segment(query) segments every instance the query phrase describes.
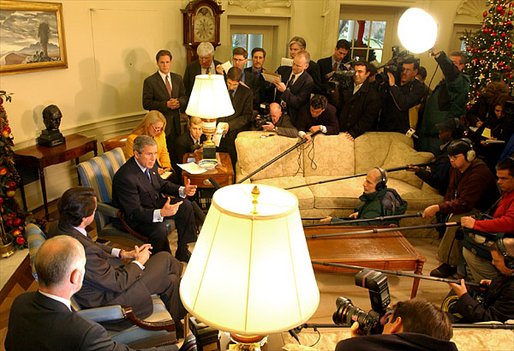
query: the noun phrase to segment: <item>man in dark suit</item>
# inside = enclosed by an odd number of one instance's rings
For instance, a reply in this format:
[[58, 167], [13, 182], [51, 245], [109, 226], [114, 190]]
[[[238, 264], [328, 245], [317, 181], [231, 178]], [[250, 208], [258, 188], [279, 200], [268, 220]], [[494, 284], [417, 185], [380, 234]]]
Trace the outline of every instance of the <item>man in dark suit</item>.
[[284, 102], [289, 115], [294, 125], [298, 128], [299, 118], [299, 111], [309, 104], [310, 95], [313, 89], [314, 85], [313, 81], [310, 75], [306, 74], [306, 70], [309, 65], [310, 59], [310, 54], [306, 51], [301, 51], [295, 55], [292, 67], [281, 66], [280, 72], [277, 72], [282, 76], [280, 81], [277, 77], [274, 83], [277, 91], [276, 101], [280, 103]]
[[[96, 198], [93, 189], [84, 187], [75, 187], [67, 190], [62, 196], [58, 204], [59, 214], [59, 222], [57, 227], [50, 232], [50, 236], [61, 235], [68, 235], [78, 240], [84, 248], [86, 253], [86, 270], [83, 287], [74, 295], [77, 302], [81, 307], [97, 307], [107, 305], [119, 304], [123, 306], [132, 306], [135, 314], [140, 318], [145, 318], [152, 313], [152, 294], [159, 294], [176, 323], [178, 331], [181, 327], [180, 322], [186, 312], [180, 300], [178, 289], [183, 266], [167, 252], [161, 252], [151, 255], [151, 244], [145, 244], [130, 251], [122, 250], [94, 242], [87, 234], [85, 228], [93, 222], [96, 206]], [[126, 265], [122, 260], [131, 262]]]
[[[196, 191], [196, 186], [188, 184], [180, 186], [164, 180], [158, 174], [156, 160], [157, 145], [153, 138], [145, 135], [139, 135], [134, 141], [133, 149], [134, 154], [116, 173], [113, 178], [112, 200], [114, 205], [122, 210], [128, 225], [136, 231], [147, 237], [155, 252], [164, 251], [170, 252], [167, 227], [163, 220], [169, 217], [173, 218], [177, 227], [178, 237], [177, 250], [174, 256], [179, 260], [187, 262], [191, 256], [186, 243], [196, 242], [196, 229], [194, 213], [192, 203], [184, 197], [194, 195]], [[171, 199], [170, 195], [176, 197]]]
[[290, 120], [289, 116], [287, 114], [283, 114], [281, 106], [278, 103], [274, 102], [269, 105], [270, 112], [271, 122], [267, 122], [266, 124], [262, 125], [262, 129], [266, 131], [273, 132], [277, 133], [279, 135], [294, 138], [299, 136], [298, 131], [294, 126]]
[[249, 74], [253, 74], [257, 83], [257, 87], [258, 95], [254, 95], [254, 109], [257, 110], [259, 109], [261, 103], [270, 103], [273, 101], [275, 88], [273, 84], [266, 82], [262, 75], [264, 62], [266, 57], [266, 51], [262, 48], [257, 47], [252, 50], [252, 67], [244, 68], [245, 76]]
[[186, 90], [186, 94], [188, 99], [193, 89], [195, 78], [197, 75], [204, 74], [216, 74], [216, 66], [222, 63], [214, 59], [214, 49], [213, 45], [209, 42], [201, 42], [197, 48], [198, 59], [187, 65], [184, 75], [184, 83]]
[[346, 39], [341, 39], [337, 41], [337, 43], [334, 52], [331, 56], [318, 60], [318, 65], [320, 69], [320, 73], [323, 86], [327, 86], [329, 79], [333, 72], [347, 69], [345, 64], [349, 62], [350, 58], [348, 54], [350, 51], [350, 44]]
[[369, 81], [370, 71], [370, 64], [364, 61], [355, 62], [354, 68], [355, 72], [354, 79], [354, 85], [342, 91], [342, 96], [343, 106], [342, 111], [339, 117], [339, 123], [340, 131], [344, 132], [347, 137], [352, 140], [368, 131], [375, 130], [381, 106], [381, 101], [378, 92], [371, 86]]
[[240, 83], [242, 75], [242, 71], [236, 67], [229, 68], [227, 75], [227, 86], [232, 103], [235, 112], [231, 116], [220, 118], [219, 117], [218, 122], [224, 122], [224, 136], [220, 145], [220, 151], [229, 152], [233, 166], [235, 166], [237, 159], [237, 153], [235, 147], [235, 140], [239, 132], [247, 130], [250, 130], [251, 120], [253, 114], [252, 107], [252, 102], [253, 96], [251, 90], [247, 87]]
[[327, 99], [325, 96], [317, 94], [313, 96], [310, 100], [309, 106], [306, 106], [301, 112], [301, 117], [299, 123], [299, 134], [301, 137], [305, 137], [310, 141], [310, 136], [306, 132], [314, 133], [320, 131], [324, 134], [329, 135], [339, 135], [339, 126], [335, 107], [329, 104]]
[[[84, 277], [87, 273], [85, 268], [86, 262], [86, 257], [83, 246], [75, 239], [69, 236], [60, 235], [49, 239], [40, 247], [35, 260], [35, 266], [39, 281], [39, 291], [22, 294], [15, 299], [10, 311], [8, 330], [5, 342], [6, 351], [20, 350], [61, 351], [77, 350], [116, 351], [128, 351], [132, 349], [125, 345], [114, 342], [108, 335], [106, 330], [100, 324], [86, 319], [71, 311], [71, 297], [81, 289]], [[176, 344], [152, 349], [150, 350], [178, 350]]]
[[253, 109], [258, 110], [259, 93], [259, 83], [258, 78], [253, 74], [249, 73], [244, 69], [248, 61], [248, 54], [247, 50], [241, 47], [236, 47], [233, 51], [233, 66], [239, 68], [242, 73], [241, 83], [243, 83], [252, 91], [253, 97]]
[[[159, 70], [155, 73], [144, 80], [142, 98], [143, 108], [147, 110], [158, 110], [166, 117], [166, 127], [165, 132], [167, 139], [167, 145], [169, 150], [173, 150], [174, 140], [181, 134], [180, 117], [180, 111], [184, 112], [187, 105], [188, 99], [182, 78], [180, 75], [170, 72], [170, 68], [172, 60], [172, 55], [170, 51], [166, 50], [161, 50], [156, 54], [156, 59]], [[171, 152], [172, 159], [174, 158]], [[171, 161], [176, 162], [176, 160]]]

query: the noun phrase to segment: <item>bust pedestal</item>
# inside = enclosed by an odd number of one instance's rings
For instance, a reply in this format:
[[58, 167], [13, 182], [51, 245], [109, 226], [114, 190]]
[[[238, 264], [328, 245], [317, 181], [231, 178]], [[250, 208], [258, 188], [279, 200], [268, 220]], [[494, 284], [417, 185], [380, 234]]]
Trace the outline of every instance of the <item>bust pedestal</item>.
[[63, 144], [65, 143], [65, 137], [58, 131], [60, 130], [43, 130], [41, 134], [37, 139], [37, 144], [40, 145], [44, 146], [51, 147]]

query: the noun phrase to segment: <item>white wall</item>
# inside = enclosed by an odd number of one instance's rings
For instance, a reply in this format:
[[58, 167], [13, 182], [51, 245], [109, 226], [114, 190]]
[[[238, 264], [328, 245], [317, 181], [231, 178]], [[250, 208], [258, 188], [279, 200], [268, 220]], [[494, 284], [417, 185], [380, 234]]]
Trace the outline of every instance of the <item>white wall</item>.
[[[69, 68], [0, 76], [0, 89], [14, 93], [12, 103], [5, 103], [17, 148], [34, 144], [36, 138], [44, 127], [40, 113], [46, 105], [55, 104], [59, 106], [63, 114], [61, 130], [65, 135], [78, 132], [88, 136], [94, 136], [100, 141], [117, 134], [128, 133], [144, 112], [141, 105], [142, 80], [156, 70], [154, 55], [160, 48], [172, 50], [173, 56], [172, 71], [183, 74], [185, 67], [185, 49], [182, 43], [182, 14], [179, 10], [186, 6], [187, 0], [136, 1], [126, 0], [85, 1], [81, 0], [59, 0], [63, 5], [64, 24]], [[280, 17], [285, 19], [287, 39], [296, 34], [306, 39], [311, 56], [316, 60], [331, 54], [336, 40], [340, 5], [358, 5], [407, 7], [416, 6], [424, 8], [435, 17], [440, 29], [438, 47], [444, 49], [449, 45], [456, 11], [461, 1], [455, 0], [410, 1], [406, 0], [375, 1], [359, 0], [263, 0], [258, 3], [261, 8], [248, 8], [248, 1], [222, 0], [225, 12], [222, 16], [221, 27], [222, 46], [218, 48], [216, 55], [222, 62], [230, 56], [229, 30], [227, 24], [227, 16], [250, 16], [254, 18]], [[48, 167], [47, 172], [48, 199], [57, 199], [65, 189], [77, 183], [74, 168], [71, 164]], [[30, 208], [39, 206], [42, 202], [38, 182], [26, 186]], [[435, 65], [426, 55], [421, 55], [422, 64], [431, 72]], [[279, 48], [277, 55], [287, 55], [287, 47], [285, 42]]]

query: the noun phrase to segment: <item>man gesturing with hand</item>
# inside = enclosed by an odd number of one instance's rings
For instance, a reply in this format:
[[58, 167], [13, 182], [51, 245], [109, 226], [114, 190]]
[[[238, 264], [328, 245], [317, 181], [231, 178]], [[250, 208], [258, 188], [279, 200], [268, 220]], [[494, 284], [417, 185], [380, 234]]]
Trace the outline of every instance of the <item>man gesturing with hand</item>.
[[159, 294], [176, 323], [178, 337], [181, 327], [180, 320], [185, 316], [186, 312], [180, 300], [179, 291], [179, 286], [182, 269], [181, 263], [167, 252], [159, 252], [153, 255], [151, 243], [136, 246], [130, 252], [94, 242], [88, 235], [85, 228], [93, 222], [97, 203], [93, 188], [75, 187], [65, 191], [58, 203], [59, 217], [58, 227], [51, 231], [50, 235], [69, 235], [76, 239], [83, 245], [86, 256], [85, 275], [82, 288], [73, 296], [81, 307], [95, 307], [118, 304], [125, 306], [132, 306], [135, 314], [140, 318], [144, 318], [150, 315], [153, 310], [151, 294]]
[[183, 187], [162, 179], [158, 174], [156, 161], [157, 147], [155, 140], [147, 135], [140, 135], [134, 140], [133, 149], [134, 155], [115, 174], [113, 180], [113, 190], [112, 197], [113, 205], [121, 209], [129, 226], [147, 238], [152, 247], [153, 252], [170, 251], [168, 239], [168, 228], [163, 221], [167, 218], [174, 218], [178, 234], [177, 250], [175, 256], [178, 260], [188, 262], [190, 255], [187, 244], [196, 241], [196, 227], [193, 208], [191, 202], [184, 197], [194, 195], [197, 187], [187, 182]]

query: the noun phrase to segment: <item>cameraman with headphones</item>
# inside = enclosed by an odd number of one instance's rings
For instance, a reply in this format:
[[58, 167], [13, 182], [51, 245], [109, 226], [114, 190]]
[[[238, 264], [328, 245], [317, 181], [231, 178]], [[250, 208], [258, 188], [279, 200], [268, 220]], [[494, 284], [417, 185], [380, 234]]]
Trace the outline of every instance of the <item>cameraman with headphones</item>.
[[[359, 207], [355, 208], [355, 212], [348, 216], [352, 219], [370, 219], [382, 216], [399, 215], [405, 213], [407, 206], [407, 202], [402, 199], [395, 189], [389, 188], [387, 186], [388, 177], [386, 171], [379, 167], [375, 167], [368, 172], [363, 184], [364, 193], [358, 199], [363, 202]], [[359, 223], [359, 225], [375, 225], [398, 224], [398, 220], [381, 221], [375, 220], [371, 220], [364, 223]], [[336, 222], [340, 224], [344, 224], [343, 220], [329, 216], [322, 219], [321, 222]]]
[[[470, 216], [461, 217], [461, 226], [468, 229], [472, 232], [474, 231], [485, 232], [495, 234], [501, 233], [508, 234], [514, 234], [514, 158], [510, 157], [500, 162], [496, 166], [496, 173], [498, 185], [502, 194], [500, 201], [497, 204], [492, 219], [486, 219], [480, 220]], [[473, 280], [477, 282], [484, 279], [492, 279], [500, 274], [491, 263], [491, 256], [488, 249], [483, 256], [484, 252], [476, 250], [476, 245], [470, 236], [465, 236], [464, 241], [463, 255]]]
[[514, 319], [514, 238], [499, 238], [490, 248], [492, 259], [492, 263], [499, 271], [501, 275], [491, 280], [482, 280], [481, 283], [489, 285], [487, 291], [484, 297], [483, 303], [477, 302], [468, 292], [463, 278], [460, 284], [448, 283], [458, 297], [458, 299], [453, 310], [463, 316], [462, 322], [468, 322], [499, 321], [504, 322], [510, 319]]
[[[423, 211], [423, 218], [432, 218], [438, 213], [447, 218], [453, 214], [452, 221], [458, 220], [455, 216], [460, 217], [489, 209], [500, 197], [494, 176], [485, 163], [477, 158], [471, 140], [463, 138], [452, 141], [447, 149], [451, 165], [449, 183], [443, 202], [429, 206]], [[456, 235], [457, 227], [447, 229], [439, 245], [438, 252], [438, 259], [442, 264], [430, 272], [431, 276], [446, 278], [458, 272], [456, 267], [464, 262], [462, 255], [462, 241], [456, 241]]]

